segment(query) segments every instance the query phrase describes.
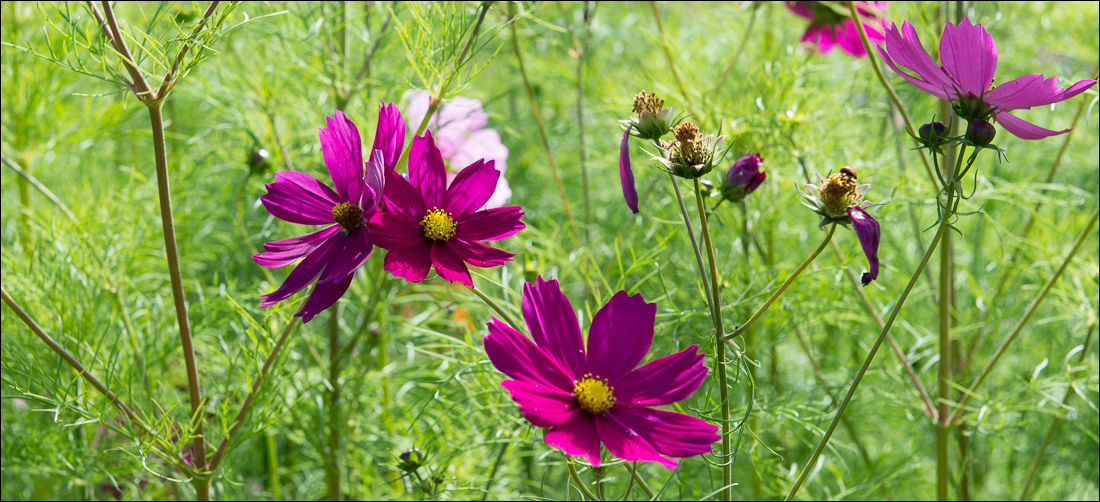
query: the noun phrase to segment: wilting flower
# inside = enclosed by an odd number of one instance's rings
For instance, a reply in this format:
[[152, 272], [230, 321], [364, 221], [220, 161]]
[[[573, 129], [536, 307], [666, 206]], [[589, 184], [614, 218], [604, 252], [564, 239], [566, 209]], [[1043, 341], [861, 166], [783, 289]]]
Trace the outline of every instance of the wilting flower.
[[808, 194], [798, 190], [805, 200], [804, 204], [816, 213], [822, 216], [819, 227], [832, 223], [840, 224], [846, 226], [851, 224], [855, 231], [869, 263], [869, 272], [864, 273], [861, 278], [862, 285], [866, 286], [879, 275], [879, 262], [877, 254], [880, 240], [880, 224], [864, 209], [876, 205], [863, 199], [871, 184], [857, 185], [857, 174], [852, 168], [845, 166], [838, 173], [830, 175], [827, 179], [820, 176], [821, 185], [806, 184]]
[[259, 198], [272, 215], [285, 221], [306, 225], [329, 225], [323, 229], [301, 236], [263, 244], [266, 251], [252, 256], [262, 266], [272, 268], [281, 267], [303, 259], [277, 290], [261, 297], [264, 301], [260, 307], [272, 306], [307, 287], [316, 280], [316, 286], [297, 315], [307, 323], [316, 315], [334, 304], [346, 292], [357, 270], [370, 257], [374, 244], [363, 227], [375, 213], [384, 189], [384, 173], [395, 165], [404, 141], [405, 124], [395, 105], [380, 106], [378, 126], [372, 152], [364, 170], [360, 136], [355, 125], [339, 109], [327, 122], [328, 128], [319, 128], [322, 151], [335, 191], [308, 174], [295, 171], [275, 172], [276, 182], [266, 185], [268, 193]]
[[529, 422], [538, 427], [548, 427], [545, 437], [548, 444], [570, 455], [585, 457], [590, 464], [600, 466], [601, 443], [615, 456], [628, 461], [654, 461], [668, 468], [677, 467], [677, 459], [710, 452], [710, 445], [720, 439], [713, 424], [684, 414], [649, 408], [674, 403], [690, 396], [703, 383], [708, 369], [701, 364], [705, 355], [696, 353], [697, 345], [637, 367], [648, 351], [653, 335], [656, 305], [646, 303], [640, 295], [631, 296], [620, 290], [597, 312], [590, 327], [586, 351], [575, 311], [555, 281], [544, 281], [540, 276], [535, 283], [524, 286], [523, 315], [534, 342], [495, 317], [488, 325], [490, 334], [484, 338], [486, 353], [496, 368], [512, 379], [502, 382]]
[[657, 141], [671, 130], [677, 118], [674, 114], [674, 108], [665, 108], [663, 100], [657, 98], [655, 94], [648, 93], [643, 90], [633, 97], [633, 118], [626, 120], [619, 120], [620, 124], [624, 131], [620, 146], [620, 178], [625, 200], [628, 206], [636, 215], [639, 211], [637, 191], [635, 187], [635, 181], [631, 166], [629, 147], [629, 137], [634, 136], [644, 140]]
[[[1083, 92], [1097, 82], [1091, 79], [1079, 81], [1066, 89], [1057, 86], [1057, 77], [1046, 78], [1041, 74], [1029, 74], [997, 86], [993, 85], [998, 55], [998, 50], [993, 38], [981, 24], [973, 25], [964, 18], [957, 26], [947, 23], [940, 41], [941, 65], [937, 66], [923, 46], [912, 25], [906, 20], [899, 31], [895, 24], [886, 33], [885, 48], [879, 43], [877, 47], [883, 59], [895, 72], [920, 89], [939, 98], [950, 100], [961, 117], [970, 122], [993, 119], [1020, 139], [1040, 139], [1070, 131], [1053, 131], [1035, 125], [1011, 115], [1009, 111], [1047, 105], [1069, 99]], [[900, 69], [899, 65], [913, 72], [917, 75], [912, 76]]]
[[702, 136], [697, 125], [690, 122], [684, 122], [673, 128], [674, 140], [669, 142], [661, 141], [661, 155], [652, 158], [663, 165], [666, 171], [677, 176], [689, 179], [696, 179], [710, 172], [714, 167], [719, 156], [717, 150], [720, 143], [724, 140], [725, 136], [717, 136], [713, 134]]
[[[442, 104], [429, 120], [426, 130], [431, 131], [447, 168], [447, 186], [453, 182], [459, 170], [481, 159], [494, 162], [494, 166], [500, 173], [495, 190], [485, 205], [487, 209], [501, 207], [510, 199], [512, 192], [505, 177], [509, 152], [497, 131], [486, 127], [490, 119], [479, 100], [465, 97], [457, 97], [451, 102]], [[418, 126], [429, 109], [431, 97], [427, 93], [415, 92], [410, 96], [405, 115], [410, 125]]]
[[409, 161], [408, 179], [392, 170], [386, 170], [385, 210], [377, 214], [370, 222], [368, 234], [377, 245], [390, 250], [385, 258], [384, 269], [413, 283], [425, 280], [433, 264], [440, 276], [451, 282], [457, 281], [473, 288], [472, 279], [466, 264], [482, 267], [499, 266], [516, 255], [481, 243], [507, 238], [526, 227], [520, 220], [523, 214], [520, 207], [512, 206], [480, 210], [493, 194], [501, 173], [494, 168], [494, 161], [477, 160], [459, 172], [450, 186], [446, 186], [446, 167], [430, 132], [413, 139]]
[[766, 178], [766, 172], [760, 169], [763, 163], [762, 157], [758, 153], [750, 152], [749, 153], [735, 161], [725, 174], [722, 180], [721, 193], [723, 198], [732, 202], [739, 202], [758, 188]]
[[[820, 52], [829, 54], [835, 46], [839, 46], [851, 55], [859, 57], [866, 56], [866, 51], [861, 41], [855, 21], [842, 10], [846, 10], [840, 2], [796, 1], [786, 1], [787, 8], [795, 14], [812, 22], [799, 42], [815, 45]], [[889, 6], [887, 1], [861, 1], [855, 3], [857, 10], [864, 19], [863, 25], [868, 40], [881, 41], [885, 39], [883, 32], [884, 22], [878, 18], [878, 14]]]

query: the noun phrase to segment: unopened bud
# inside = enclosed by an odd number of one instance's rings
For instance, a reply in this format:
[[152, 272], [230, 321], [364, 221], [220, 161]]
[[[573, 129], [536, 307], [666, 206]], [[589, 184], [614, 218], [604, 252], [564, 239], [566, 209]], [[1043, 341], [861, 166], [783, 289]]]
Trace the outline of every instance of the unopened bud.
[[266, 171], [271, 168], [270, 160], [271, 154], [266, 150], [261, 148], [259, 149], [253, 149], [250, 154], [247, 161], [251, 174], [258, 174]]
[[927, 122], [920, 126], [918, 130], [918, 134], [921, 139], [925, 141], [930, 141], [932, 138], [932, 134], [934, 130], [936, 138], [942, 138], [946, 135], [947, 127], [942, 121], [936, 121], [932, 122]]
[[971, 122], [968, 126], [965, 138], [979, 146], [986, 146], [992, 142], [996, 134], [996, 130], [994, 126], [987, 121], [981, 120]]

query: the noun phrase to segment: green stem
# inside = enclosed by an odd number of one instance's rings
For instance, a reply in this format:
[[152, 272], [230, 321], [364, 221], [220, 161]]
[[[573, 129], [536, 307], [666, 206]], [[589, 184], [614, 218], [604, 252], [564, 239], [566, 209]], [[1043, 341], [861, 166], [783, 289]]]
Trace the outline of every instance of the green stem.
[[622, 498], [623, 501], [628, 501], [633, 487], [637, 478], [637, 471], [636, 473], [637, 462], [631, 462], [630, 470], [631, 474], [626, 489]]
[[756, 12], [761, 4], [753, 1], [749, 21], [737, 50], [732, 56], [731, 62], [727, 65], [714, 89], [714, 97], [711, 99], [716, 99], [724, 84], [738, 63], [741, 57], [744, 53], [747, 45], [751, 37], [756, 18]]
[[339, 363], [340, 355], [339, 330], [339, 304], [335, 304], [331, 309], [328, 328], [330, 356], [328, 378], [330, 389], [327, 409], [328, 413], [328, 454], [326, 460], [326, 480], [328, 499], [332, 501], [343, 500], [340, 479], [340, 469], [338, 460], [341, 441], [339, 423], [339, 379], [340, 367]]
[[669, 40], [664, 30], [659, 9], [655, 0], [650, 2], [651, 10], [657, 26], [659, 36], [658, 38], [661, 44], [672, 74], [685, 101], [692, 101], [688, 93], [685, 85], [675, 63], [675, 59], [671, 51], [669, 44]]
[[[948, 490], [950, 481], [949, 454], [950, 425], [946, 420], [950, 411], [951, 387], [951, 335], [953, 284], [952, 270], [953, 266], [952, 239], [951, 232], [943, 236], [940, 248], [940, 261], [938, 323], [939, 345], [937, 417], [936, 431], [937, 473], [937, 500], [948, 500], [949, 496]], [[954, 170], [944, 174], [948, 184], [945, 190], [947, 196], [944, 216], [945, 221], [949, 221], [953, 212], [957, 179], [966, 151], [965, 145], [956, 152], [952, 149], [947, 150], [947, 166], [951, 166], [954, 160]], [[958, 155], [955, 159], [951, 159], [951, 155]]]
[[504, 455], [510, 443], [505, 442], [500, 445], [499, 450], [487, 480], [483, 495], [481, 501], [486, 500], [491, 489], [496, 475], [502, 463]]
[[567, 458], [566, 461], [566, 465], [569, 475], [573, 482], [587, 500], [599, 500], [593, 492], [583, 483], [574, 467], [572, 460]]
[[700, 276], [708, 307], [712, 318], [715, 316], [714, 302], [711, 295], [711, 291], [709, 287], [710, 282], [708, 279], [705, 265], [686, 206], [677, 182], [675, 176], [669, 173], [669, 178], [672, 185], [681, 210], [681, 212], [696, 259]]
[[269, 431], [266, 435], [266, 444], [268, 460], [269, 488], [272, 494], [272, 500], [281, 500], [281, 484], [278, 471], [279, 465], [277, 445], [274, 433]]
[[579, 157], [579, 165], [582, 177], [585, 217], [585, 243], [591, 243], [590, 229], [592, 222], [592, 214], [590, 196], [590, 186], [587, 159], [588, 155], [585, 143], [585, 115], [584, 111], [585, 91], [585, 68], [591, 35], [589, 28], [590, 17], [590, 2], [584, 1], [584, 9], [585, 33], [582, 44], [577, 49], [578, 53], [577, 60], [577, 114]]
[[492, 299], [477, 289], [470, 287], [469, 289], [473, 292], [501, 316], [501, 318], [513, 328], [519, 330], [522, 325], [518, 323], [508, 314], [503, 309], [503, 308]]
[[837, 409], [834, 418], [822, 439], [809, 460], [804, 467], [794, 486], [785, 499], [789, 501], [793, 499], [814, 467], [841, 419], [857, 388], [882, 344], [905, 302], [946, 231], [948, 230], [948, 225], [941, 221], [936, 235], [917, 269], [912, 275], [909, 282], [897, 302], [880, 334], [860, 369], [841, 404]]
[[727, 501], [732, 499], [732, 477], [731, 432], [730, 410], [728, 396], [725, 354], [724, 332], [722, 322], [721, 307], [720, 284], [711, 238], [707, 221], [706, 212], [699, 181], [695, 178], [694, 185], [696, 198], [701, 226], [701, 231], [707, 251], [712, 289], [713, 321], [715, 333], [716, 364], [718, 376], [721, 402], [722, 424], [722, 443], [723, 485], [719, 499]]
[[779, 288], [749, 319], [746, 323], [739, 327], [732, 333], [725, 337], [727, 339], [735, 338], [745, 332], [782, 294], [805, 269], [824, 249], [832, 239], [837, 225], [834, 223], [830, 228], [824, 240], [785, 281]]

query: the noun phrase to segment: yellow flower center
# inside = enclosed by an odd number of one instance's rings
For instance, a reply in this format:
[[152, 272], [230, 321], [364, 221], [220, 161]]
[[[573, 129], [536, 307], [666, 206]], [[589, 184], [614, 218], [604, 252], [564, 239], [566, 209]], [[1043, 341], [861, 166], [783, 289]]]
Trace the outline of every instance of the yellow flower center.
[[826, 209], [831, 215], [838, 216], [845, 214], [847, 207], [859, 204], [863, 197], [857, 190], [858, 184], [854, 172], [849, 168], [848, 170], [833, 174], [823, 183], [820, 189]]
[[608, 380], [595, 377], [590, 373], [585, 375], [583, 379], [578, 381], [574, 380], [575, 387], [573, 391], [574, 395], [580, 403], [581, 408], [592, 413], [601, 413], [607, 411], [612, 408], [616, 400], [613, 396], [613, 392], [614, 388], [608, 385]]
[[346, 232], [350, 232], [356, 228], [361, 224], [361, 219], [363, 212], [361, 208], [354, 204], [344, 202], [333, 207], [332, 214], [334, 221], [342, 227]]
[[451, 214], [434, 207], [421, 219], [420, 223], [424, 236], [435, 241], [446, 241], [455, 235], [456, 229], [456, 224]]

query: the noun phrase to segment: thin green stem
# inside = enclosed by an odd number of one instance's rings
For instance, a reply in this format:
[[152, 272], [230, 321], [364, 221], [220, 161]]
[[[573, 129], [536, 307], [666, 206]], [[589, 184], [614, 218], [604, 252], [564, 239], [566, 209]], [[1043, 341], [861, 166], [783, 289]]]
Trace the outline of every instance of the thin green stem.
[[733, 53], [731, 62], [727, 65], [714, 89], [712, 99], [716, 100], [719, 93], [741, 58], [751, 37], [755, 23], [757, 10], [762, 3], [753, 1], [751, 9], [749, 21], [737, 50]]
[[329, 346], [329, 364], [328, 373], [329, 391], [327, 407], [328, 417], [328, 454], [326, 458], [326, 483], [329, 500], [334, 501], [343, 500], [339, 459], [341, 440], [339, 424], [339, 407], [340, 389], [339, 385], [340, 365], [339, 318], [339, 304], [335, 304], [331, 308], [328, 326]]
[[592, 492], [580, 478], [573, 464], [572, 460], [567, 458], [566, 461], [566, 465], [569, 475], [573, 482], [587, 500], [599, 500], [596, 495]]
[[947, 423], [955, 423], [963, 412], [967, 403], [974, 395], [977, 389], [985, 380], [1030, 319], [1055, 283], [1063, 273], [1089, 236], [1100, 217], [1100, 205], [1093, 211], [1089, 223], [1078, 237], [1072, 249], [1056, 272], [1050, 277], [1026, 309], [1024, 315], [998, 348], [972, 385], [967, 389]]
[[587, 57], [591, 38], [589, 26], [591, 15], [589, 1], [583, 1], [584, 31], [583, 42], [576, 47], [577, 55], [577, 100], [576, 107], [578, 131], [579, 165], [582, 177], [585, 217], [585, 225], [584, 234], [586, 243], [591, 243], [590, 229], [592, 222], [592, 217], [589, 174], [587, 165], [588, 155], [585, 142], [585, 73]]
[[[951, 387], [951, 338], [953, 283], [952, 233], [943, 236], [940, 248], [939, 300], [938, 320], [939, 347], [938, 376], [938, 388], [936, 436], [937, 468], [937, 500], [949, 500], [948, 487], [950, 481], [949, 454], [950, 424], [945, 420], [950, 411]], [[947, 181], [945, 221], [949, 221], [953, 212], [957, 179], [966, 150], [965, 144], [957, 153], [952, 148], [947, 151], [947, 167], [952, 165], [951, 160], [955, 160], [954, 168], [944, 176]], [[953, 154], [958, 156], [954, 159], [950, 159]]]
[[905, 301], [909, 295], [948, 228], [947, 224], [941, 221], [936, 235], [917, 269], [912, 275], [908, 284], [896, 303], [891, 314], [854, 380], [841, 404], [837, 409], [834, 418], [822, 439], [809, 460], [804, 467], [794, 486], [785, 499], [789, 501], [793, 499], [814, 467], [841, 419], [856, 390], [903, 306]]
[[481, 501], [486, 500], [491, 489], [496, 475], [502, 463], [506, 451], [510, 443], [505, 442], [500, 445], [499, 450], [487, 480], [483, 495]]
[[658, 29], [659, 39], [668, 62], [671, 71], [679, 89], [685, 101], [692, 102], [691, 98], [687, 91], [686, 87], [675, 63], [675, 59], [671, 51], [669, 40], [664, 30], [659, 9], [655, 1], [651, 1], [649, 4]]
[[729, 339], [737, 337], [746, 331], [782, 294], [805, 269], [824, 249], [832, 239], [837, 226], [834, 222], [831, 226], [826, 236], [822, 242], [784, 282], [773, 294], [743, 325], [724, 338]]
[[30, 206], [29, 189], [26, 194], [24, 191], [29, 188], [26, 184], [32, 185], [42, 193], [52, 202], [69, 218], [71, 222], [76, 223], [76, 217], [68, 207], [47, 187], [13, 160], [5, 155], [0, 155], [0, 160], [17, 174], [21, 177], [20, 185], [20, 200], [23, 207], [29, 210]]
[[669, 173], [669, 178], [674, 190], [688, 234], [697, 262], [699, 272], [709, 311], [713, 318], [715, 314], [714, 302], [711, 295], [711, 291], [709, 287], [710, 282], [708, 279], [705, 265], [702, 256], [689, 215], [675, 176]]
[[272, 495], [272, 500], [281, 500], [281, 483], [278, 470], [279, 466], [278, 451], [276, 441], [275, 433], [269, 430], [265, 435], [265, 440], [268, 459], [268, 475], [269, 489]]
[[654, 500], [656, 498], [656, 494], [651, 488], [645, 480], [644, 477], [638, 476], [636, 478], [637, 484], [646, 494], [650, 500]]
[[701, 226], [701, 231], [707, 251], [712, 289], [713, 321], [715, 333], [715, 346], [716, 358], [715, 365], [717, 369], [720, 393], [722, 421], [721, 425], [722, 431], [723, 486], [719, 500], [732, 500], [732, 478], [731, 427], [726, 368], [724, 334], [721, 311], [720, 281], [717, 271], [717, 267], [707, 220], [706, 211], [699, 181], [695, 178], [694, 185], [696, 198]]
[[501, 316], [501, 318], [513, 328], [519, 330], [522, 325], [518, 323], [498, 304], [494, 300], [477, 289], [470, 287], [469, 289], [473, 292]]
[[630, 470], [631, 474], [626, 489], [622, 498], [623, 501], [628, 501], [633, 487], [637, 478], [637, 473], [636, 469], [637, 465], [637, 462], [631, 462]]

